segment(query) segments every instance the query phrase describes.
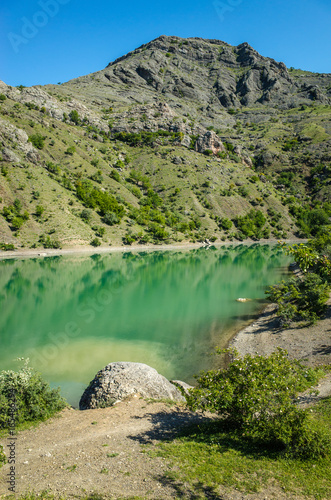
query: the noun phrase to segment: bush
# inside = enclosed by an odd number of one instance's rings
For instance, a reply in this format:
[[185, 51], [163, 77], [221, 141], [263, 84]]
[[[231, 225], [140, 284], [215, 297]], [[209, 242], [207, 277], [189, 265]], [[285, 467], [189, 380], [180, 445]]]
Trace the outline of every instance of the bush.
[[30, 141], [33, 145], [35, 147], [40, 150], [43, 149], [45, 137], [39, 134], [34, 134], [30, 136], [29, 137], [29, 143]]
[[77, 110], [74, 110], [69, 113], [70, 120], [77, 125], [80, 123], [80, 118], [78, 113]]
[[90, 244], [95, 247], [97, 247], [101, 245], [101, 240], [100, 242], [99, 238], [94, 238], [91, 242]]
[[106, 212], [102, 219], [104, 223], [111, 226], [119, 223], [120, 222], [119, 218], [116, 213], [112, 212]]
[[119, 173], [114, 169], [112, 169], [109, 175], [109, 176], [115, 180], [115, 181], [120, 182], [121, 179]]
[[75, 147], [74, 146], [70, 146], [70, 148], [69, 146], [65, 152], [65, 154], [72, 156], [76, 151]]
[[[329, 450], [329, 444], [319, 450], [312, 446], [310, 437], [311, 432], [308, 426], [307, 412], [296, 407], [294, 403], [297, 393], [316, 383], [318, 379], [317, 372], [300, 364], [297, 360], [289, 360], [286, 351], [279, 349], [267, 357], [246, 355], [241, 359], [235, 350], [217, 351], [221, 353], [229, 353], [234, 359], [226, 369], [205, 371], [197, 378], [198, 386], [189, 390], [187, 394], [182, 390], [190, 410], [199, 410], [217, 413], [233, 427], [239, 430], [242, 436], [271, 444], [296, 454], [300, 448], [300, 454], [308, 456], [312, 453], [323, 455]], [[322, 437], [317, 433], [317, 438]]]
[[292, 278], [286, 282], [284, 281], [267, 289], [266, 294], [269, 300], [279, 305], [277, 313], [280, 316], [283, 326], [287, 326], [292, 320], [304, 320], [313, 322], [322, 317], [325, 312], [325, 305], [328, 299], [330, 290], [329, 286], [323, 281], [321, 277], [314, 273], [307, 273], [302, 281], [300, 278]]
[[220, 222], [219, 223], [220, 228], [221, 228], [226, 231], [230, 229], [231, 229], [232, 225], [233, 225], [231, 220], [227, 218], [221, 218]]
[[35, 213], [38, 218], [42, 216], [45, 210], [43, 206], [41, 205], [37, 205], [36, 210], [36, 212]]
[[13, 244], [1, 243], [0, 244], [0, 250], [8, 251], [15, 250], [15, 246]]
[[13, 401], [13, 397], [15, 397], [15, 409], [16, 425], [22, 424], [28, 422], [42, 421], [49, 418], [66, 406], [65, 400], [60, 396], [59, 389], [50, 389], [48, 383], [43, 380], [40, 374], [31, 369], [26, 361], [25, 366], [17, 372], [13, 371], [0, 371], [0, 429], [7, 429]]
[[62, 248], [61, 243], [57, 240], [52, 240], [49, 235], [42, 235], [39, 237], [39, 241], [43, 246], [43, 247], [47, 249], [47, 248], [52, 249], [50, 248], [56, 249], [60, 249]]
[[239, 231], [245, 236], [251, 238], [258, 239], [262, 237], [263, 235], [262, 229], [266, 222], [266, 218], [260, 210], [256, 210], [252, 209], [244, 216], [239, 216], [235, 218], [235, 223]]
[[86, 223], [90, 222], [92, 215], [92, 210], [88, 209], [83, 209], [80, 215], [80, 216]]

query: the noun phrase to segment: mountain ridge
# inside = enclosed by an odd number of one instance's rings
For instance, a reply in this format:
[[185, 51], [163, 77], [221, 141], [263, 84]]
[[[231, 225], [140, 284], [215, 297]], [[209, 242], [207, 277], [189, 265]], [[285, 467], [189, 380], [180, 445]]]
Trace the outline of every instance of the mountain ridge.
[[[318, 222], [309, 220], [311, 210], [321, 211], [323, 225], [331, 215], [330, 202], [331, 142], [331, 74], [317, 74], [287, 68], [284, 64], [260, 55], [246, 42], [234, 47], [222, 41], [197, 38], [184, 39], [162, 35], [110, 63], [102, 70], [56, 85], [13, 88], [0, 82], [0, 140], [2, 147], [0, 186], [0, 242], [36, 247], [55, 242], [60, 245], [81, 244], [119, 244], [176, 241], [233, 240], [290, 237], [297, 235], [309, 236]], [[32, 184], [43, 187], [34, 190]], [[51, 192], [59, 192], [56, 199]]]

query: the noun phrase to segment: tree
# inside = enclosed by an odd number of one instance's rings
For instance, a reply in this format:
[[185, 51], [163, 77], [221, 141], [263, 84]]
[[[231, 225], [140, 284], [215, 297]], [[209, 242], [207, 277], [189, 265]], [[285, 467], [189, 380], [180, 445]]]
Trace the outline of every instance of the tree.
[[77, 110], [73, 110], [69, 113], [69, 117], [72, 122], [76, 124], [74, 125], [78, 125], [80, 122], [81, 121], [78, 113]]

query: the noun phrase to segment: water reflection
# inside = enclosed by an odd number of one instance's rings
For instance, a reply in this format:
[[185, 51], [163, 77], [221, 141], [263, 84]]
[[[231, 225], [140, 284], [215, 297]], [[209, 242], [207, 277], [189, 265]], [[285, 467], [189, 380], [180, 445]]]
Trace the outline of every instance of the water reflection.
[[[267, 245], [234, 245], [220, 248], [202, 248], [189, 251], [128, 252], [87, 256], [63, 256], [0, 262], [0, 300], [1, 308], [0, 327], [1, 349], [0, 358], [1, 368], [13, 367], [13, 358], [29, 356], [33, 365], [42, 372], [48, 380], [67, 388], [72, 384], [86, 384], [100, 368], [112, 361], [121, 360], [144, 362], [153, 366], [167, 377], [192, 381], [193, 374], [210, 366], [211, 360], [209, 354], [215, 345], [225, 345], [232, 329], [260, 309], [265, 287], [278, 280], [288, 259], [278, 248]], [[236, 302], [237, 297], [247, 297], [254, 300], [243, 303]]]

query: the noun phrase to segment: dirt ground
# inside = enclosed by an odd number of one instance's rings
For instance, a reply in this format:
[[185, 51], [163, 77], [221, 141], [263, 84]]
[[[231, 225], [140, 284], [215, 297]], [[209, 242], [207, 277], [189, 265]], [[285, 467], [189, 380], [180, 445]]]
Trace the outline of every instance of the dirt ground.
[[[47, 490], [59, 497], [76, 498], [94, 493], [103, 494], [115, 499], [137, 497], [150, 499], [186, 498], [190, 499], [207, 498], [229, 500], [298, 499], [302, 497], [291, 496], [276, 488], [268, 488], [260, 493], [244, 495], [238, 491], [220, 488], [218, 495], [207, 491], [204, 496], [200, 496], [188, 485], [178, 485], [169, 480], [166, 474], [171, 468], [168, 461], [160, 457], [152, 457], [146, 452], [146, 445], [154, 446], [164, 439], [175, 436], [183, 426], [214, 417], [190, 412], [180, 405], [172, 406], [159, 402], [147, 402], [137, 396], [118, 404], [111, 408], [83, 411], [66, 409], [57, 416], [35, 428], [18, 433], [16, 444], [16, 493], [31, 491], [40, 493]], [[237, 335], [231, 344], [243, 354], [247, 352], [268, 354], [277, 347], [287, 348], [290, 356], [296, 357], [313, 366], [331, 363], [331, 303], [326, 318], [310, 328], [297, 328], [279, 331], [272, 306], [268, 307], [260, 318]], [[10, 465], [6, 464], [0, 470], [0, 496], [9, 495], [7, 479]], [[320, 398], [331, 394], [331, 373], [319, 384]], [[303, 406], [314, 403], [315, 398], [308, 394], [302, 396], [299, 404]], [[7, 439], [3, 438], [0, 442], [6, 450]]]

